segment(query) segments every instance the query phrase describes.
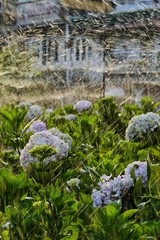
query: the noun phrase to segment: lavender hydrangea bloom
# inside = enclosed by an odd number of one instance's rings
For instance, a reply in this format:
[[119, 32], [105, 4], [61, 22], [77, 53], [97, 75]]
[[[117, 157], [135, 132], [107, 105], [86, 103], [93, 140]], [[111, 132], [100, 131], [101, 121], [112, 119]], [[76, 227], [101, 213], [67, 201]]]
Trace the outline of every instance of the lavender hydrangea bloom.
[[94, 189], [92, 193], [93, 205], [95, 207], [102, 207], [103, 205], [103, 201], [105, 197], [105, 193], [104, 195], [101, 191], [99, 191], [96, 189]]
[[43, 112], [41, 107], [37, 105], [32, 105], [29, 109], [26, 115], [26, 118], [29, 120], [33, 120], [31, 119], [37, 118], [41, 116]]
[[134, 170], [135, 178], [137, 179], [138, 177], [142, 177], [142, 182], [143, 186], [146, 186], [147, 182], [147, 164], [146, 162], [136, 161], [128, 165], [126, 169], [125, 168], [125, 172], [124, 176], [127, 177], [131, 177], [131, 172], [133, 168]]
[[80, 113], [81, 112], [85, 110], [88, 110], [92, 105], [92, 103], [90, 101], [86, 100], [82, 100], [78, 101], [74, 106], [74, 109], [78, 112]]
[[30, 126], [27, 131], [28, 132], [34, 132], [32, 133], [40, 132], [46, 130], [47, 130], [46, 125], [43, 121], [37, 120], [38, 121], [34, 121]]
[[76, 115], [72, 114], [70, 114], [66, 116], [66, 119], [69, 121], [75, 120], [77, 118]]
[[58, 137], [58, 138], [62, 140], [66, 143], [68, 144], [69, 148], [71, 148], [72, 140], [72, 138], [67, 134], [65, 134], [60, 131], [56, 128], [53, 128], [49, 130], [53, 135]]
[[131, 140], [135, 138], [143, 138], [147, 132], [152, 132], [160, 126], [160, 116], [158, 114], [151, 112], [146, 113], [148, 114], [142, 114], [138, 116], [133, 117], [130, 121], [128, 126], [126, 130], [126, 136], [125, 134], [126, 139], [130, 141]]
[[35, 157], [28, 152], [36, 146], [41, 146], [46, 145], [51, 146], [57, 149], [57, 153], [49, 157], [45, 160], [45, 164], [48, 164], [49, 162], [58, 160], [64, 158], [68, 156], [69, 146], [69, 145], [58, 137], [54, 135], [48, 130], [46, 131], [44, 131], [38, 132], [31, 136], [28, 143], [27, 144], [21, 152], [20, 158], [20, 162], [21, 166], [25, 169], [27, 169], [31, 163], [39, 163], [39, 160]]
[[99, 190], [95, 189], [92, 191], [92, 195], [91, 196], [93, 200], [93, 203], [94, 207], [102, 207], [108, 205], [113, 202], [115, 202], [122, 199], [123, 196], [128, 192], [130, 188], [134, 186], [134, 181], [131, 175], [131, 172], [134, 167], [135, 174], [135, 178], [142, 177], [142, 183], [144, 187], [146, 186], [147, 182], [147, 163], [145, 162], [136, 161], [130, 164], [129, 164], [125, 170], [124, 175], [118, 175], [117, 177], [111, 178], [111, 174], [110, 176], [106, 176], [106, 175], [101, 176], [100, 180], [98, 184], [99, 186]]
[[102, 207], [107, 205], [113, 202], [115, 202], [122, 198], [123, 195], [126, 194], [129, 189], [133, 184], [133, 180], [129, 175], [124, 177], [119, 175], [113, 179], [110, 179], [111, 176], [108, 176], [104, 175], [100, 178], [100, 182], [98, 184], [100, 188], [100, 190], [98, 190], [94, 189], [92, 193], [93, 205], [96, 207]]

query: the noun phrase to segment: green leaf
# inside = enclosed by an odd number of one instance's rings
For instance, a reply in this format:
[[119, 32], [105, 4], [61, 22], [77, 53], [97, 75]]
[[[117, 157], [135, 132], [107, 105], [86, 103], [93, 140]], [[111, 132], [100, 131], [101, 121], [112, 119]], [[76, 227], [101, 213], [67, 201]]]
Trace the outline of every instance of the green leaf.
[[153, 164], [150, 166], [151, 172], [151, 173], [149, 181], [150, 189], [152, 194], [158, 194], [159, 196], [160, 192], [160, 164]]
[[69, 236], [62, 237], [61, 240], [77, 240], [79, 235], [79, 231], [78, 227], [74, 226], [69, 226], [67, 227], [66, 227], [64, 232], [63, 235], [67, 235]]
[[120, 229], [124, 227], [124, 226], [128, 221], [132, 216], [133, 218], [133, 214], [134, 215], [140, 210], [136, 209], [131, 209], [123, 213], [119, 216], [117, 221], [118, 225], [118, 229]]

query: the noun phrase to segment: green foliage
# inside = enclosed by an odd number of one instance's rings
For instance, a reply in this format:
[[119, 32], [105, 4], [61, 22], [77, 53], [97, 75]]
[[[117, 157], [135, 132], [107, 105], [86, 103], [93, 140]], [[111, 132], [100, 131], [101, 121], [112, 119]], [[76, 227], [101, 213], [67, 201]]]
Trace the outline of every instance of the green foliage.
[[153, 97], [143, 97], [140, 102], [139, 105], [132, 103], [134, 104], [124, 104], [123, 109], [121, 116], [122, 120], [123, 120], [127, 123], [133, 116], [147, 113], [148, 112], [154, 112], [156, 111], [156, 107], [160, 104], [159, 103], [155, 103], [152, 98]]
[[139, 224], [137, 224], [133, 216], [139, 211], [136, 209], [132, 209], [127, 211], [123, 213], [121, 213], [121, 205], [119, 204], [113, 204], [103, 208], [96, 209], [93, 215], [93, 225], [89, 226], [91, 227], [91, 235], [90, 233], [91, 238], [89, 239], [97, 239], [101, 240], [105, 239], [110, 240], [114, 240], [112, 239], [118, 240], [141, 239], [142, 235], [142, 230]]
[[[87, 111], [77, 114], [71, 105], [55, 109], [49, 116], [43, 116], [48, 128], [56, 127], [61, 131], [68, 134], [72, 137], [73, 141], [71, 149], [67, 158], [54, 162], [54, 161], [44, 165], [46, 159], [56, 153], [55, 149], [47, 145], [41, 146], [37, 146], [29, 152], [40, 160], [40, 164], [32, 163], [30, 168], [25, 171], [20, 166], [19, 158], [21, 151], [27, 143], [32, 133], [26, 133], [31, 123], [25, 119], [26, 109], [17, 108], [15, 105], [1, 107], [0, 112], [0, 187], [0, 238], [6, 240], [15, 239], [34, 240], [38, 239], [51, 240], [105, 240], [134, 240], [160, 239], [160, 224], [159, 226], [160, 214], [160, 149], [159, 140], [150, 142], [145, 139], [143, 141], [131, 142], [125, 140], [124, 136], [125, 130], [131, 117], [149, 111], [155, 111], [156, 105], [151, 98], [144, 98], [139, 106], [135, 104], [126, 104], [120, 107], [115, 104], [113, 98], [106, 98], [99, 100], [93, 104], [92, 108]], [[148, 165], [148, 184], [143, 187], [141, 177], [134, 181], [134, 186], [118, 201], [102, 208], [95, 208], [91, 199], [92, 190], [97, 187], [100, 178], [103, 174], [112, 175], [113, 178], [123, 173], [128, 164], [135, 161], [147, 161]], [[67, 182], [73, 178], [78, 178], [80, 182], [78, 186], [69, 187]], [[70, 121], [66, 119], [67, 114], [75, 114], [77, 119]], [[132, 171], [132, 178], [136, 174]]]
[[107, 97], [109, 98], [104, 98], [100, 99], [96, 102], [94, 106], [99, 115], [99, 119], [100, 125], [102, 129], [113, 129], [119, 132], [119, 134], [123, 133], [124, 129], [122, 123], [121, 125], [121, 120], [119, 115], [119, 111], [118, 107], [114, 101], [114, 98], [112, 97]]
[[23, 43], [19, 41], [15, 42], [13, 42], [9, 45], [1, 49], [0, 60], [0, 73], [1, 71], [0, 77], [8, 76], [12, 78], [13, 79], [23, 79], [28, 78], [30, 79], [37, 75], [36, 71], [33, 69], [32, 64], [34, 63], [34, 59], [32, 55], [27, 52], [23, 50]]
[[30, 179], [28, 182], [26, 173], [24, 172], [21, 173], [16, 175], [12, 173], [10, 169], [2, 168], [0, 170], [0, 187], [1, 185], [0, 192], [0, 207], [1, 211], [5, 211], [4, 210], [7, 205], [14, 205], [28, 190], [28, 186], [30, 183]]
[[32, 156], [37, 157], [40, 162], [43, 162], [45, 160], [46, 156], [47, 158], [57, 153], [57, 149], [53, 147], [49, 146], [45, 144], [45, 145], [40, 146], [36, 146], [29, 151], [29, 152]]
[[26, 126], [27, 124], [29, 128], [29, 126], [25, 118], [27, 111], [27, 109], [25, 109], [19, 108], [14, 105], [10, 105], [12, 106], [2, 107], [0, 110], [0, 124], [1, 122], [0, 131], [0, 141], [3, 145], [5, 148], [10, 147], [10, 148], [18, 151], [19, 152], [25, 145], [29, 138], [30, 134], [26, 134], [26, 130], [27, 130]]
[[157, 106], [157, 103], [154, 103], [154, 102], [152, 97], [143, 97], [141, 100], [141, 109], [142, 113], [153, 112], [154, 112]]

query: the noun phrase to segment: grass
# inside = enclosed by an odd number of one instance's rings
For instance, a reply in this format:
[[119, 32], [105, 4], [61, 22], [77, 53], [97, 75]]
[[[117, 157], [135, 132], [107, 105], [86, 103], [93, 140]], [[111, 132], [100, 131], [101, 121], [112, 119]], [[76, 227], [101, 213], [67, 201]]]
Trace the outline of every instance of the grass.
[[[103, 84], [101, 83], [98, 84], [94, 83], [85, 83], [81, 81], [74, 82], [72, 86], [68, 87], [63, 83], [60, 84], [53, 82], [45, 80], [45, 78], [38, 80], [16, 80], [10, 79], [4, 78], [6, 79], [0, 79], [0, 106], [9, 103], [14, 102], [18, 103], [24, 101], [30, 102], [34, 104], [38, 104], [42, 105], [46, 107], [54, 107], [61, 106], [72, 103], [80, 99], [95, 100], [103, 96]], [[120, 87], [124, 89], [125, 96], [117, 98], [117, 101], [123, 101], [128, 99], [128, 101], [133, 101], [138, 93], [140, 97], [141, 96], [152, 96], [155, 101], [160, 101], [160, 82], [157, 80], [156, 82], [144, 81], [128, 80], [116, 82], [111, 79], [106, 79], [105, 86], [106, 90], [112, 87]]]

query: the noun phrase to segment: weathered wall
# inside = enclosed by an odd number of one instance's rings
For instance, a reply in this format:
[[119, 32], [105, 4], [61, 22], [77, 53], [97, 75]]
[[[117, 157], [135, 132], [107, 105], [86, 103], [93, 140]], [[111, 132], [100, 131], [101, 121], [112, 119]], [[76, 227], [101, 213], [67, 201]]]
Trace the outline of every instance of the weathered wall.
[[66, 80], [69, 81], [81, 78], [90, 80], [95, 81], [101, 81], [103, 77], [103, 69], [104, 65], [103, 58], [103, 49], [98, 39], [95, 39], [91, 37], [81, 36], [82, 35], [74, 36], [69, 36], [49, 36], [36, 38], [36, 37], [29, 38], [26, 42], [26, 48], [25, 46], [26, 51], [34, 52], [36, 62], [35, 66], [40, 69], [44, 69], [47, 68], [51, 70], [62, 69], [66, 69]]
[[30, 25], [34, 26], [42, 25], [44, 26], [48, 24], [49, 23], [55, 24], [58, 22], [62, 21], [61, 13], [61, 9], [58, 0], [46, 0], [48, 1], [40, 0], [31, 1], [25, 0], [18, 0], [16, 6], [16, 22], [17, 26], [25, 26]]
[[158, 34], [154, 34], [154, 35], [149, 32], [147, 32], [149, 33], [144, 35], [142, 31], [142, 33], [138, 35], [137, 34], [135, 35], [130, 33], [128, 34], [118, 35], [115, 38], [111, 37], [106, 40], [106, 47], [108, 43], [108, 46], [106, 50], [106, 66], [110, 71], [120, 73], [125, 72], [136, 73], [137, 71], [142, 72], [155, 71], [159, 72], [160, 70], [160, 35]]
[[147, 9], [160, 8], [160, 4], [157, 0], [157, 4], [156, 1], [152, 0], [115, 0], [115, 1], [117, 4], [116, 8], [112, 10], [114, 11], [112, 12], [119, 12], [134, 11], [143, 10]]
[[69, 85], [72, 81], [82, 79], [86, 81], [97, 82], [103, 82], [103, 73], [112, 74], [125, 74], [126, 76], [130, 74], [138, 74], [140, 78], [149, 72], [153, 72], [160, 73], [160, 34], [158, 33], [138, 31], [133, 33], [130, 31], [127, 33], [123, 32], [115, 34], [105, 35], [102, 40], [101, 36], [97, 37], [89, 35], [81, 35], [77, 33], [77, 35], [70, 35], [67, 25], [63, 35], [57, 34], [59, 35], [34, 36], [27, 38], [25, 49], [35, 54], [34, 55], [36, 63], [35, 66], [41, 70], [47, 68], [53, 71], [62, 69], [66, 71], [66, 81]]

